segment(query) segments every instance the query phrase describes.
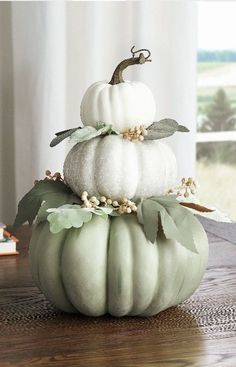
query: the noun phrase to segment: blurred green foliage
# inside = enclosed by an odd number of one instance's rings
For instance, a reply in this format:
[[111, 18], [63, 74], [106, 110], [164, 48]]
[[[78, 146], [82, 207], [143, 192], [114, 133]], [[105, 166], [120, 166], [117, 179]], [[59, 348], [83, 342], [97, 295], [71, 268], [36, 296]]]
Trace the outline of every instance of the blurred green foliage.
[[[213, 97], [212, 101], [206, 107], [202, 118], [197, 131], [203, 132], [226, 131], [231, 131], [236, 130], [236, 120], [235, 109], [231, 105], [230, 100], [227, 95], [224, 89], [219, 88]], [[203, 160], [213, 162], [226, 162], [232, 164], [236, 164], [236, 141], [234, 142], [215, 142], [201, 143], [197, 144], [197, 160]]]

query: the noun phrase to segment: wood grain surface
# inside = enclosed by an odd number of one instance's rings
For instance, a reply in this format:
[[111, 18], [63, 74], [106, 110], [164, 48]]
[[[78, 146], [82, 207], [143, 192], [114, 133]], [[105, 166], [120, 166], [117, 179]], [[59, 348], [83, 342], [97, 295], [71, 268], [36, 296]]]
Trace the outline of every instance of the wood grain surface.
[[216, 236], [214, 230], [211, 231], [210, 257], [208, 269], [199, 289], [190, 299], [178, 306], [167, 310], [154, 317], [145, 318], [129, 317], [117, 319], [109, 316], [98, 318], [92, 318], [79, 315], [66, 314], [58, 310], [48, 302], [34, 285], [29, 271], [27, 250], [30, 236], [30, 228], [22, 227], [18, 232], [21, 254], [16, 257], [0, 257], [0, 367], [19, 366], [70, 366], [99, 367], [113, 366], [172, 367], [236, 367], [236, 245], [221, 239], [225, 236]]

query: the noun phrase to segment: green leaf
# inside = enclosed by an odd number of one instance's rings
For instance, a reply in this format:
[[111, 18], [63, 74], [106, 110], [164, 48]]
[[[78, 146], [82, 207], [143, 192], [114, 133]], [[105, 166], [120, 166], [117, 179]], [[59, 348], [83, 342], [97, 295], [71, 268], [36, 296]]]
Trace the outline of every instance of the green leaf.
[[41, 180], [35, 184], [33, 188], [23, 197], [19, 203], [18, 207], [18, 211], [16, 216], [15, 221], [13, 226], [14, 230], [16, 229], [21, 225], [28, 221], [31, 226], [40, 208], [42, 203], [46, 198], [50, 194], [57, 194], [61, 193], [69, 195], [73, 194], [70, 188], [61, 181], [45, 180]]
[[89, 140], [98, 136], [101, 135], [102, 131], [102, 129], [98, 130], [95, 128], [91, 126], [86, 126], [81, 129], [77, 129], [70, 137], [70, 138], [73, 142], [74, 143], [80, 143], [84, 141]]
[[110, 134], [112, 130], [113, 132], [111, 125], [107, 125], [103, 124], [104, 125], [101, 125], [96, 128], [90, 126], [86, 126], [83, 128], [79, 130], [77, 130], [71, 135], [71, 139], [73, 142], [74, 143], [80, 143], [84, 141], [90, 140], [101, 135]]
[[108, 219], [108, 215], [111, 215], [112, 211], [113, 213], [113, 208], [111, 207], [98, 207], [94, 208], [88, 209], [89, 210], [93, 213], [100, 216], [104, 219]]
[[138, 221], [143, 224], [145, 233], [147, 237], [153, 244], [156, 240], [159, 228], [158, 223], [160, 221], [164, 234], [167, 239], [175, 240], [191, 251], [197, 253], [191, 228], [194, 220], [196, 220], [191, 212], [187, 209], [180, 205], [174, 196], [162, 196], [160, 197], [153, 197], [143, 200], [138, 206]]
[[75, 128], [67, 130], [62, 131], [55, 134], [57, 136], [51, 141], [50, 146], [51, 147], [53, 147], [57, 145], [65, 139], [69, 137], [76, 131], [79, 129], [82, 129], [79, 127], [77, 128]]
[[80, 205], [81, 201], [75, 194], [71, 193], [64, 193], [60, 192], [58, 193], [52, 193], [45, 195], [44, 200], [42, 203], [37, 215], [37, 221], [40, 222], [47, 220], [48, 213], [47, 210], [51, 208], [57, 208], [63, 205], [67, 204], [71, 204], [76, 203]]
[[87, 208], [82, 208], [78, 205], [71, 205], [65, 204], [67, 205], [63, 205], [58, 208], [51, 208], [46, 211], [50, 213], [47, 218], [49, 222], [50, 226], [50, 230], [52, 233], [56, 233], [60, 232], [64, 228], [68, 229], [72, 227], [76, 228], [80, 228], [83, 224], [89, 222], [92, 218], [92, 212], [86, 209]]
[[189, 132], [188, 128], [182, 125], [179, 125], [175, 120], [171, 119], [162, 119], [161, 121], [155, 122], [150, 126], [147, 129], [147, 135], [145, 136], [145, 140], [153, 140], [160, 139], [173, 135], [176, 131], [183, 132]]
[[106, 134], [110, 135], [112, 134], [119, 135], [119, 132], [113, 129], [111, 124], [109, 125], [104, 124], [106, 123], [97, 123], [96, 128], [98, 130], [102, 130], [102, 134]]
[[156, 202], [148, 199], [143, 201], [142, 208], [142, 217], [144, 229], [144, 231], [148, 239], [153, 243], [155, 242], [157, 236], [158, 228], [159, 214], [162, 209], [160, 205]]
[[61, 206], [57, 208], [51, 208], [47, 209], [47, 213], [51, 213], [46, 217], [50, 224], [50, 230], [52, 233], [56, 233], [60, 232], [64, 228], [68, 229], [72, 227], [76, 228], [80, 228], [84, 224], [91, 220], [93, 214], [101, 216], [104, 219], [108, 219], [108, 215], [114, 210], [110, 207], [85, 208], [84, 208], [79, 205], [70, 205], [66, 204]]
[[97, 128], [95, 128], [91, 126], [80, 127], [62, 131], [55, 134], [57, 136], [51, 141], [50, 146], [53, 147], [55, 146], [65, 139], [70, 137], [73, 143], [80, 143], [94, 138], [98, 136], [103, 135], [117, 134], [119, 133], [112, 129], [112, 125], [107, 125], [103, 123], [98, 123], [96, 127]]

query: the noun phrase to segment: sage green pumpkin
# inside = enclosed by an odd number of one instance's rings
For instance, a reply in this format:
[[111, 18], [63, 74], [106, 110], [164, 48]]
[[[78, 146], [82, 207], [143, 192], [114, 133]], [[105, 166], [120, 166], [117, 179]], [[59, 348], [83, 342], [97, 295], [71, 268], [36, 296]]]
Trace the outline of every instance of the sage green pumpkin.
[[150, 316], [179, 303], [183, 301], [191, 295], [199, 285], [206, 267], [208, 255], [208, 241], [204, 230], [197, 219], [193, 217], [192, 229], [198, 253], [193, 253], [174, 240], [166, 240], [162, 234], [157, 242], [153, 244], [146, 239], [142, 226], [138, 223], [136, 215], [132, 214], [111, 218], [106, 220], [94, 214], [92, 220], [78, 229], [74, 228], [64, 230], [56, 234], [50, 233], [48, 221], [35, 224], [30, 245], [30, 262], [32, 274], [36, 284], [49, 300], [60, 309], [69, 312], [78, 312], [91, 316], [99, 316], [107, 313], [119, 317], [127, 315], [134, 316]]

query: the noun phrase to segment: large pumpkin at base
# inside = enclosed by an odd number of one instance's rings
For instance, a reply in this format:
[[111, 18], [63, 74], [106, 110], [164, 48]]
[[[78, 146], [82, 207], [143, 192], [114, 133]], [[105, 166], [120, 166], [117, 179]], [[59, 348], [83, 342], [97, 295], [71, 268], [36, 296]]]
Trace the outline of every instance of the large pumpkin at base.
[[162, 234], [154, 245], [146, 239], [143, 228], [138, 222], [135, 214], [128, 214], [106, 220], [94, 215], [91, 221], [79, 229], [72, 228], [55, 234], [50, 233], [48, 222], [39, 223], [34, 228], [30, 246], [30, 262], [32, 274], [35, 282], [48, 299], [60, 309], [69, 312], [78, 312], [91, 316], [100, 316], [107, 313], [119, 317], [127, 315], [134, 316], [152, 316], [167, 308], [178, 304], [190, 296], [199, 285], [206, 267], [208, 255], [208, 241], [204, 230], [198, 220], [193, 217], [192, 230], [198, 253], [193, 253], [174, 240], [166, 240]]
[[81, 196], [83, 191], [87, 191], [89, 195], [98, 197], [102, 195], [109, 197], [115, 200], [125, 197], [130, 198], [143, 198], [162, 195], [176, 185], [177, 167], [176, 158], [172, 151], [166, 144], [159, 141], [146, 141], [138, 143], [134, 143], [115, 135], [100, 137], [75, 145], [67, 155], [64, 165], [64, 176], [67, 183], [74, 192]]

